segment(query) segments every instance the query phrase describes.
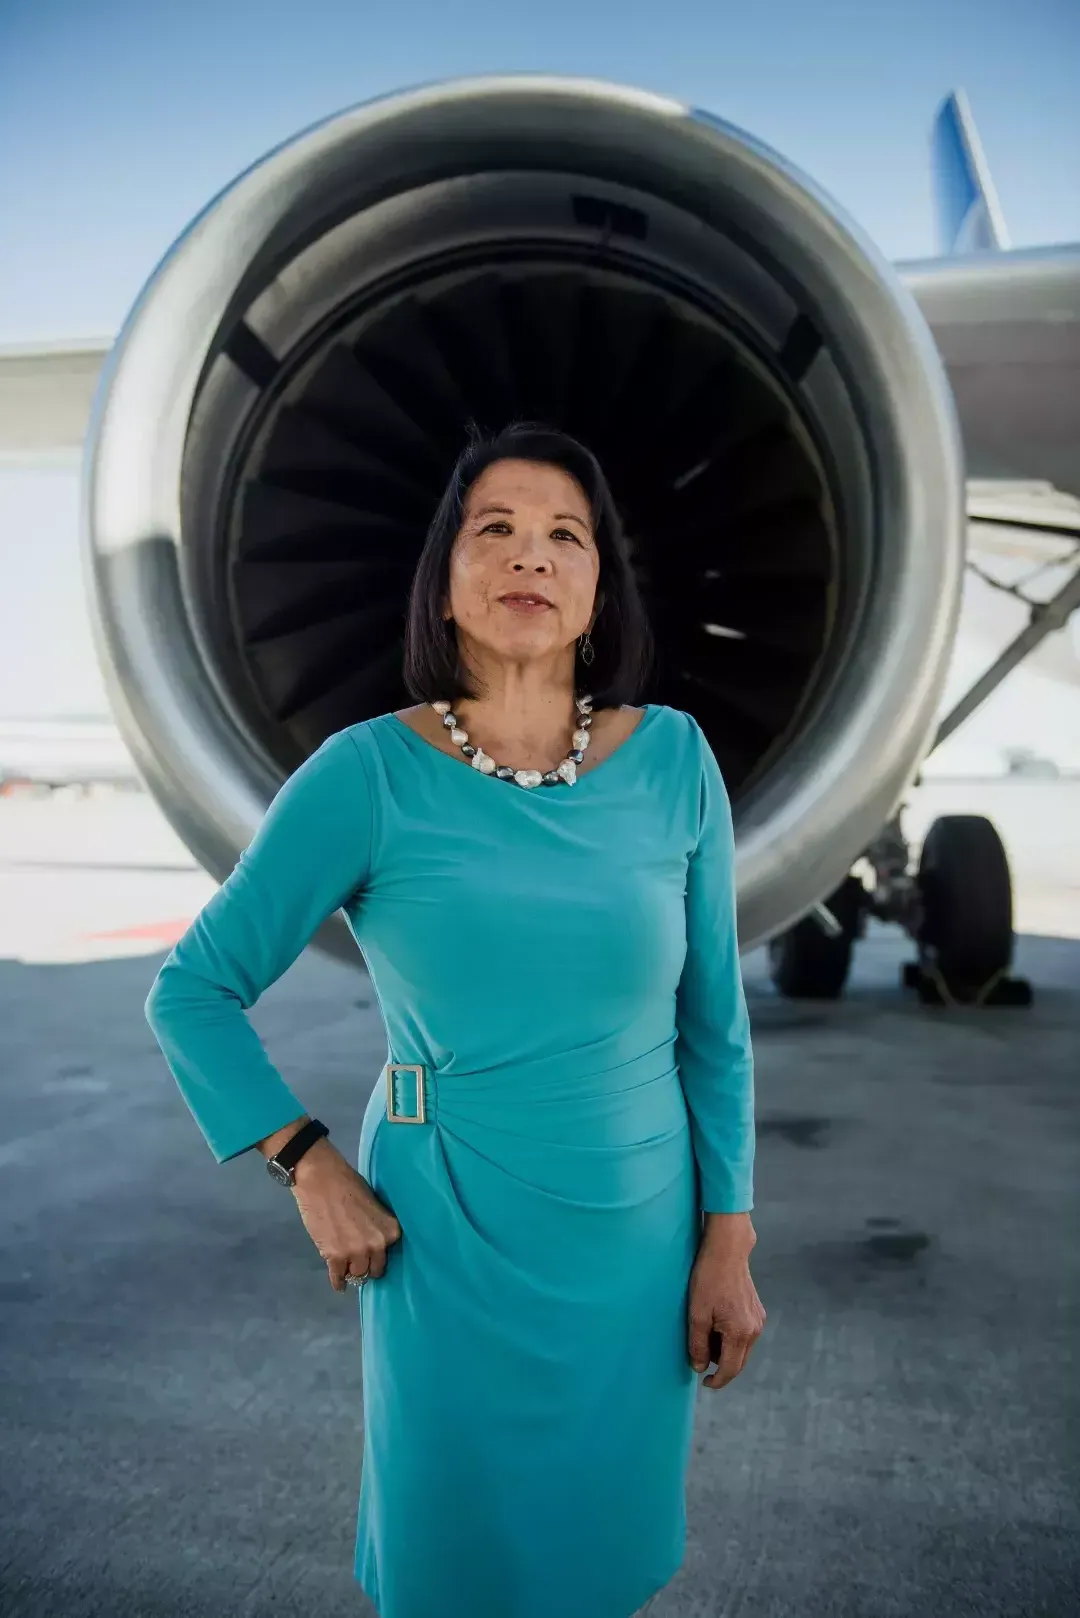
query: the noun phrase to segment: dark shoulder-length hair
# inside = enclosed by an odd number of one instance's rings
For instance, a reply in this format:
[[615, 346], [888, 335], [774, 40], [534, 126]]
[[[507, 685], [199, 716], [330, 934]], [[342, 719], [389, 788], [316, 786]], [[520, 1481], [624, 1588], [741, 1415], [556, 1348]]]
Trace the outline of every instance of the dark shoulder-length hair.
[[589, 666], [582, 663], [579, 643], [575, 663], [575, 692], [591, 694], [596, 709], [638, 702], [652, 669], [654, 641], [629, 557], [621, 521], [606, 479], [595, 456], [573, 437], [543, 424], [520, 421], [488, 437], [474, 431], [456, 463], [431, 522], [413, 579], [407, 611], [404, 653], [404, 684], [415, 701], [432, 701], [476, 698], [459, 659], [456, 625], [441, 616], [449, 591], [449, 563], [453, 544], [462, 524], [466, 494], [489, 465], [506, 458], [558, 466], [580, 485], [589, 503], [599, 560], [596, 600], [601, 604], [590, 633], [595, 658]]

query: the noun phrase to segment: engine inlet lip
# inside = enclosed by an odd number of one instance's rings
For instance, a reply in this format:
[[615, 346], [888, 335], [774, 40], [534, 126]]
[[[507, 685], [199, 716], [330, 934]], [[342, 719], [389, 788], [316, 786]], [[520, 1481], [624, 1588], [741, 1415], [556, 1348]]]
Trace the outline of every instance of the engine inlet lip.
[[524, 76], [434, 86], [353, 109], [305, 132], [249, 169], [199, 215], [155, 271], [127, 320], [103, 372], [91, 417], [84, 468], [83, 531], [95, 642], [116, 720], [151, 791], [180, 835], [207, 869], [223, 880], [254, 833], [281, 773], [212, 694], [214, 682], [197, 645], [177, 563], [184, 447], [200, 379], [226, 333], [279, 263], [334, 220], [408, 186], [482, 166], [483, 151], [502, 154], [501, 164], [580, 171], [584, 162], [603, 179], [637, 185], [761, 241], [763, 255], [805, 266], [804, 304], [819, 313], [863, 405], [879, 455], [875, 525], [892, 579], [890, 602], [878, 604], [879, 639], [862, 647], [862, 669], [848, 672], [832, 735], [824, 712], [795, 746], [796, 787], [785, 795], [766, 780], [740, 820], [738, 855], [741, 942], [749, 947], [796, 918], [840, 877], [889, 814], [916, 769], [936, 715], [958, 611], [963, 552], [963, 492], [958, 430], [943, 367], [913, 300], [859, 229], [795, 167], [743, 132], [662, 98], [593, 82]]

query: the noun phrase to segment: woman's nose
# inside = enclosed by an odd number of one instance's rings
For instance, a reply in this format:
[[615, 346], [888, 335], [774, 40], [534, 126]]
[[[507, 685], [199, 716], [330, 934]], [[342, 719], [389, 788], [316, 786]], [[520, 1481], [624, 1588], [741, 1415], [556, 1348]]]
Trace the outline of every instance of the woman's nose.
[[517, 570], [523, 570], [547, 575], [551, 570], [551, 562], [550, 557], [540, 550], [535, 550], [530, 546], [526, 545], [515, 559], [512, 565]]

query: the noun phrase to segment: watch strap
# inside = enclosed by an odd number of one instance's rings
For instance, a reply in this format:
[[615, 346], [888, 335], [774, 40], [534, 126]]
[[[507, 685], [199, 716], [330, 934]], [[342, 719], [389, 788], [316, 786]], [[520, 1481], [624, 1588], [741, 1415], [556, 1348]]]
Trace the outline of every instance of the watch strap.
[[317, 1119], [311, 1119], [298, 1130], [274, 1156], [271, 1160], [286, 1170], [292, 1170], [303, 1155], [317, 1140], [329, 1134], [328, 1126]]

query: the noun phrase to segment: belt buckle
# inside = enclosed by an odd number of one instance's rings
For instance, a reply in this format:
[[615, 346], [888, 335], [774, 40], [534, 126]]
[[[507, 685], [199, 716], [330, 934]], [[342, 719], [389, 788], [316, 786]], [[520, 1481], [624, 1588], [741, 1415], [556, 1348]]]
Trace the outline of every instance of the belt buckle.
[[[388, 1064], [386, 1070], [387, 1096], [387, 1118], [389, 1122], [415, 1124], [422, 1124], [427, 1121], [425, 1088], [425, 1069], [423, 1064]], [[401, 1072], [413, 1072], [416, 1078], [417, 1110], [413, 1115], [402, 1114], [395, 1111], [395, 1096], [394, 1083], [395, 1075]]]

